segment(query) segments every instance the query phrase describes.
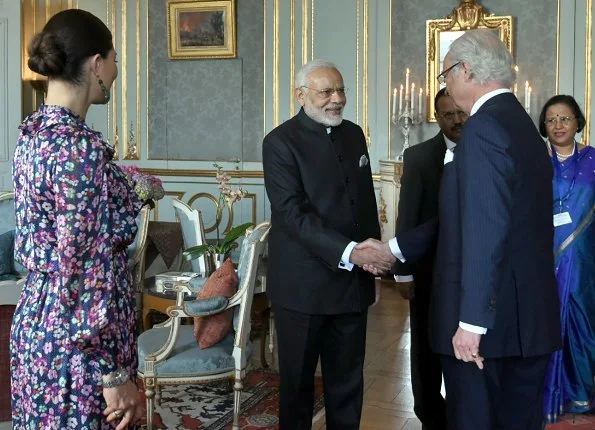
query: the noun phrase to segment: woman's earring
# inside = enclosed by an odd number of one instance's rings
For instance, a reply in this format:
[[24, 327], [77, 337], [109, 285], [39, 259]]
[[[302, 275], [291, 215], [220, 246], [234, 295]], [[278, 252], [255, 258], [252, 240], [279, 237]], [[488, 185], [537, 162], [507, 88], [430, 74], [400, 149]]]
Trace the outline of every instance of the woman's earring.
[[98, 81], [100, 87], [104, 95], [105, 100], [107, 103], [110, 99], [110, 93], [109, 91], [102, 80], [102, 79], [99, 78]]

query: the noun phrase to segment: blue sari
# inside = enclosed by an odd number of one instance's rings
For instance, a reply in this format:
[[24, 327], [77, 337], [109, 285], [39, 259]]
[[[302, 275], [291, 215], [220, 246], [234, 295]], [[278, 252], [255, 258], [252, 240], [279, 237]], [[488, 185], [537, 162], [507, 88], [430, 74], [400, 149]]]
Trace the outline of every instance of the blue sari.
[[571, 218], [571, 223], [555, 227], [554, 238], [555, 270], [561, 307], [561, 315], [563, 348], [552, 355], [546, 376], [544, 396], [544, 413], [546, 422], [555, 422], [560, 414], [567, 413], [586, 413], [595, 406], [593, 402], [595, 367], [595, 170], [595, 148], [588, 147], [578, 152], [578, 147], [574, 155], [563, 162], [559, 162], [555, 153], [552, 160], [554, 167], [554, 215], [563, 212], [568, 212]]

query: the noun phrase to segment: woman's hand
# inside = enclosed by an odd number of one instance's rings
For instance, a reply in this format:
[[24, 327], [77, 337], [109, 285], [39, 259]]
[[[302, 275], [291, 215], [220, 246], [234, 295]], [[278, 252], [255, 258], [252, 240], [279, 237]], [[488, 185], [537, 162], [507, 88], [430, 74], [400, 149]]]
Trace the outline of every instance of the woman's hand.
[[132, 381], [129, 380], [125, 383], [116, 387], [103, 389], [103, 395], [106, 402], [107, 406], [103, 413], [107, 418], [107, 422], [119, 422], [115, 430], [121, 430], [141, 419], [144, 415], [144, 408], [137, 387]]

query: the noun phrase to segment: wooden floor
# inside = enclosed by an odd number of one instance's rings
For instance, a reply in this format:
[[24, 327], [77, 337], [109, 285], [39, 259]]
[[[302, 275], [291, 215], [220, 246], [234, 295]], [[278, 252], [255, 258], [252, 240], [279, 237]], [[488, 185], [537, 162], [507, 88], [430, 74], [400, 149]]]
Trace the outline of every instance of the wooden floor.
[[[367, 347], [364, 373], [365, 379], [365, 387], [363, 411], [361, 425], [361, 430], [406, 430], [421, 429], [421, 424], [413, 412], [413, 399], [411, 391], [410, 368], [409, 360], [410, 340], [408, 302], [402, 299], [391, 283], [382, 283], [382, 299], [378, 305], [370, 310], [368, 322]], [[576, 416], [565, 416], [559, 423], [547, 426], [547, 430], [595, 430], [595, 415], [578, 415]], [[313, 430], [327, 430], [323, 415], [313, 426]]]
[[[402, 299], [390, 284], [382, 284], [382, 298], [378, 306], [371, 308], [368, 323], [367, 348], [365, 366], [365, 392], [361, 430], [406, 430], [421, 429], [421, 425], [413, 413], [413, 401], [411, 389], [409, 357], [410, 339], [408, 313], [408, 303]], [[546, 430], [595, 430], [595, 416], [566, 416], [561, 422], [548, 426]], [[324, 415], [313, 426], [313, 430], [326, 430]], [[258, 354], [254, 354], [252, 365], [260, 367]], [[0, 430], [12, 428], [9, 423], [0, 424]], [[271, 356], [267, 349], [268, 360], [271, 364]]]

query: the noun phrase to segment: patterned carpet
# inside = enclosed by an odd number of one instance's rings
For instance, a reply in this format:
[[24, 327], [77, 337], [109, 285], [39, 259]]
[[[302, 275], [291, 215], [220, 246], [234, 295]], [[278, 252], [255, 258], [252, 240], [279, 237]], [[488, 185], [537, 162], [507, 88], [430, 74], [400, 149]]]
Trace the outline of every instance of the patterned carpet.
[[[231, 385], [226, 382], [213, 384], [185, 386], [163, 387], [161, 405], [157, 407], [154, 422], [155, 428], [162, 429], [191, 430], [195, 429], [206, 430], [217, 430], [230, 429], [233, 418], [233, 393], [230, 389]], [[264, 370], [255, 370], [248, 374], [244, 382], [245, 389], [242, 393], [242, 410], [240, 420], [240, 428], [247, 430], [278, 429], [278, 397], [279, 377], [277, 373]], [[315, 420], [322, 414], [324, 405], [321, 377], [317, 377], [316, 382], [315, 411]]]

